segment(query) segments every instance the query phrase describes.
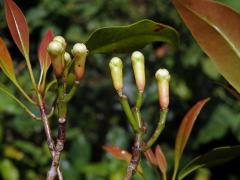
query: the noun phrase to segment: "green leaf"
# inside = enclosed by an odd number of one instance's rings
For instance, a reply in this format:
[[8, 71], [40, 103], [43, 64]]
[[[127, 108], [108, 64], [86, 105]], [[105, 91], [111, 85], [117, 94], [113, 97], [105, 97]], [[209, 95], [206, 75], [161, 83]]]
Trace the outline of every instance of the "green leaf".
[[175, 171], [177, 171], [182, 154], [188, 140], [194, 124], [200, 112], [204, 105], [208, 102], [209, 98], [206, 98], [196, 103], [187, 113], [184, 117], [178, 131], [175, 144], [174, 161], [174, 165]]
[[36, 118], [36, 117], [26, 105], [22, 103], [19, 99], [12, 94], [10, 89], [9, 89], [5, 86], [2, 84], [0, 84], [0, 92], [2, 92], [13, 100], [24, 110], [26, 111], [24, 112], [27, 112], [32, 118]]
[[90, 35], [89, 39], [86, 41], [86, 45], [90, 53], [127, 53], [142, 48], [149, 43], [161, 41], [164, 42], [169, 43], [176, 47], [178, 44], [179, 39], [178, 34], [172, 27], [149, 20], [146, 19], [127, 26], [106, 27], [104, 28], [98, 29]]
[[219, 147], [212, 150], [203, 155], [199, 156], [194, 159], [188, 164], [179, 172], [178, 179], [180, 180], [182, 179], [194, 171], [200, 168], [213, 166], [218, 165], [222, 163], [224, 163], [233, 159], [240, 156], [240, 145], [236, 145], [238, 146], [233, 146]]
[[17, 180], [21, 179], [19, 178], [20, 174], [19, 176], [19, 172], [18, 170], [10, 160], [6, 159], [2, 160], [0, 162], [0, 173], [3, 179], [6, 180]]
[[240, 51], [240, 37], [239, 33], [240, 25], [240, 14], [228, 7], [220, 3], [208, 0], [173, 0], [174, 5], [178, 11], [194, 37], [197, 41], [200, 46], [208, 56], [212, 59], [218, 70], [235, 89], [240, 92]]
[[0, 66], [4, 73], [11, 81], [16, 82], [15, 72], [14, 71], [13, 62], [8, 50], [3, 40], [2, 39], [1, 37], [0, 39]]

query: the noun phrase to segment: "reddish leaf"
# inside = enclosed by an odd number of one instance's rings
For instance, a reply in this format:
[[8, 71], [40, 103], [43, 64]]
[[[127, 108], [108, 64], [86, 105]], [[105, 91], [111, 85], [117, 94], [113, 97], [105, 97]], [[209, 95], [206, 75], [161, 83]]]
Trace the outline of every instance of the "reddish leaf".
[[131, 154], [128, 152], [124, 150], [122, 150], [118, 147], [114, 146], [109, 146], [105, 145], [107, 146], [103, 146], [103, 149], [107, 152], [111, 154], [116, 158], [120, 160], [124, 160], [128, 162], [130, 162], [131, 158]]
[[[103, 146], [103, 149], [107, 152], [114, 156], [116, 158], [120, 160], [124, 160], [128, 162], [129, 163], [131, 159], [132, 155], [127, 151], [126, 150], [122, 150], [118, 147], [116, 146], [112, 146], [107, 145]], [[137, 171], [141, 174], [143, 173], [142, 166], [141, 168], [140, 163], [137, 168]]]
[[205, 104], [206, 103], [209, 101], [209, 98], [206, 98], [196, 103], [187, 113], [183, 119], [178, 131], [175, 144], [175, 165], [177, 165], [178, 166], [182, 153], [188, 140], [190, 134], [192, 130], [194, 124], [201, 110]]
[[47, 71], [51, 63], [50, 56], [48, 55], [47, 48], [48, 44], [53, 40], [54, 36], [54, 34], [52, 30], [48, 30], [45, 34], [44, 37], [41, 42], [38, 50], [38, 54], [39, 62], [42, 70], [43, 68], [45, 72], [46, 71]]
[[5, 44], [3, 40], [0, 37], [0, 66], [3, 71], [7, 77], [8, 76], [12, 81], [16, 81], [16, 79], [14, 71], [13, 63], [11, 57]]
[[237, 91], [240, 92], [240, 51], [240, 35], [239, 31], [240, 27], [240, 14], [228, 7], [224, 5], [214, 1], [208, 0], [173, 0], [174, 5], [178, 11], [194, 37], [197, 41], [206, 54], [211, 58], [221, 74], [222, 74]]
[[144, 154], [149, 163], [155, 166], [157, 166], [157, 164], [158, 166], [157, 161], [153, 152], [151, 149], [148, 149], [148, 150], [144, 152]]
[[15, 43], [23, 55], [26, 56], [29, 54], [29, 32], [27, 23], [25, 17], [19, 7], [17, 6], [13, 0], [4, 0], [4, 4], [5, 14], [9, 30], [10, 30], [12, 36]]
[[157, 145], [156, 149], [155, 150], [155, 154], [159, 168], [163, 174], [165, 174], [167, 170], [167, 164], [165, 156], [160, 147], [160, 145]]

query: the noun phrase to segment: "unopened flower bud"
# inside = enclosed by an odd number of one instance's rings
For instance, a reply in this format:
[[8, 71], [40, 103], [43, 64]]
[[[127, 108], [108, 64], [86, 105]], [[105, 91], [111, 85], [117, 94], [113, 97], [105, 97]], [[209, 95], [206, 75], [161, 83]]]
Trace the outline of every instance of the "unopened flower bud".
[[77, 82], [81, 80], [83, 76], [85, 71], [85, 67], [86, 57], [88, 53], [88, 50], [86, 46], [85, 45], [85, 44], [80, 43], [76, 43], [73, 47], [71, 53], [72, 51], [72, 53], [74, 57], [74, 70], [76, 79], [76, 83]]
[[53, 69], [55, 74], [58, 79], [59, 76], [60, 78], [64, 69], [64, 53], [65, 49], [62, 44], [58, 41], [51, 41], [49, 44], [47, 49], [49, 54], [51, 58]]
[[53, 39], [53, 41], [57, 41], [61, 43], [64, 49], [65, 49], [67, 44], [66, 43], [65, 39], [61, 36], [55, 36]]
[[64, 55], [64, 59], [67, 63], [71, 62], [72, 59], [71, 58], [70, 54], [67, 52], [65, 52]]
[[137, 51], [133, 52], [133, 53], [131, 57], [132, 65], [134, 73], [136, 84], [139, 92], [143, 92], [145, 87], [145, 72], [144, 57], [142, 53], [138, 51]]
[[169, 70], [164, 69], [160, 69], [156, 72], [155, 76], [158, 84], [158, 86], [159, 102], [161, 110], [162, 109], [167, 109], [169, 104], [169, 87], [170, 75], [168, 71]]
[[109, 65], [111, 73], [113, 83], [114, 87], [118, 93], [118, 94], [122, 94], [123, 90], [123, 64], [121, 59], [117, 57], [115, 57], [110, 60]]
[[63, 53], [64, 49], [61, 43], [57, 41], [51, 41], [49, 44], [47, 49], [49, 54], [53, 56], [57, 56]]

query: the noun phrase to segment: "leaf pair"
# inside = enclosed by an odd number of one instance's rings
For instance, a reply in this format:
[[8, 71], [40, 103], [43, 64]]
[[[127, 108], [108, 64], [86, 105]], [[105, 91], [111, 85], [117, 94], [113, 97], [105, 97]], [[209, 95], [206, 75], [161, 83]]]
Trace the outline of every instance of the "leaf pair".
[[149, 163], [153, 165], [154, 166], [158, 166], [163, 176], [163, 179], [166, 179], [167, 166], [167, 162], [164, 154], [161, 149], [160, 145], [157, 145], [155, 149], [155, 155], [151, 149], [149, 149], [145, 152], [144, 153], [145, 156]]

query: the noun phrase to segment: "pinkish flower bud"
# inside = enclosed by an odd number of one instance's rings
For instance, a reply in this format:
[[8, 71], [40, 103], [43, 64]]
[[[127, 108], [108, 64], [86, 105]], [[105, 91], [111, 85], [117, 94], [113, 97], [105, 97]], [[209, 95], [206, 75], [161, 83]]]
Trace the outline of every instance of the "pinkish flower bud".
[[51, 41], [49, 44], [47, 49], [50, 56], [51, 57], [52, 65], [54, 72], [57, 78], [61, 77], [64, 69], [64, 53], [65, 49], [62, 44], [58, 41]]
[[170, 75], [168, 71], [169, 70], [164, 69], [160, 69], [156, 72], [155, 76], [158, 84], [158, 86], [159, 102], [161, 110], [162, 109], [167, 109], [169, 105], [169, 87]]
[[145, 72], [144, 57], [142, 53], [138, 51], [137, 51], [133, 52], [133, 53], [131, 57], [132, 65], [134, 73], [136, 84], [139, 92], [143, 92], [145, 87]]
[[73, 47], [72, 51], [71, 51], [74, 57], [74, 69], [76, 80], [77, 82], [81, 80], [84, 74], [85, 70], [85, 65], [86, 57], [88, 53], [88, 50], [86, 46], [85, 45], [85, 44], [80, 43], [76, 43]]
[[111, 73], [113, 83], [114, 87], [118, 93], [118, 94], [122, 94], [123, 92], [123, 64], [121, 59], [117, 57], [115, 57], [110, 60], [109, 65]]

